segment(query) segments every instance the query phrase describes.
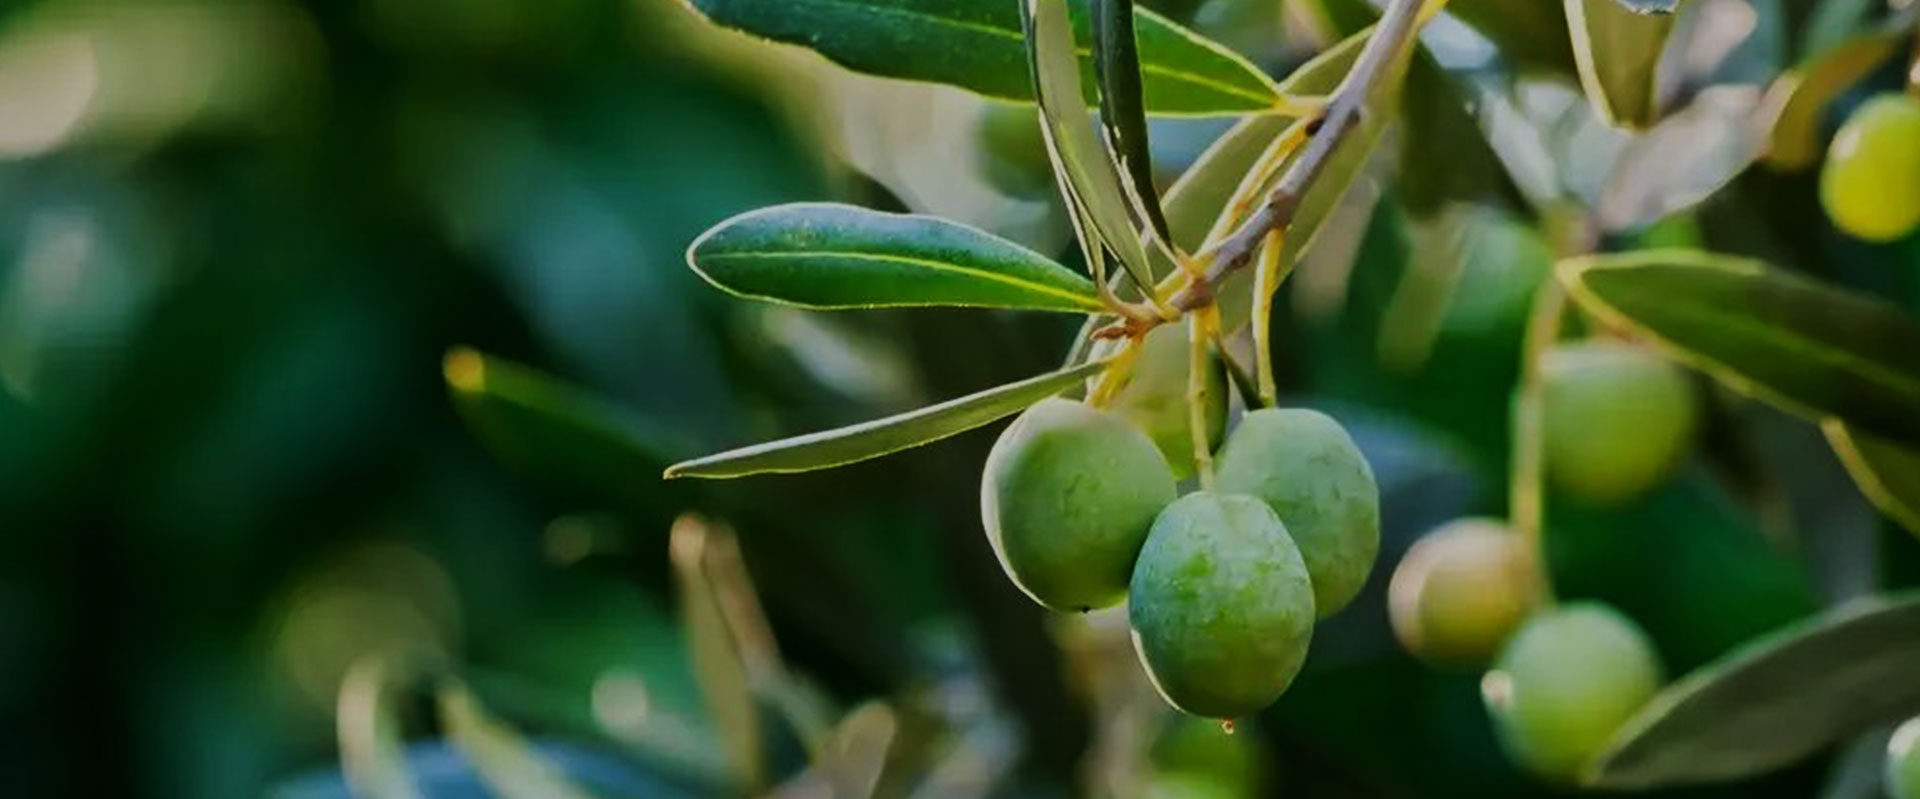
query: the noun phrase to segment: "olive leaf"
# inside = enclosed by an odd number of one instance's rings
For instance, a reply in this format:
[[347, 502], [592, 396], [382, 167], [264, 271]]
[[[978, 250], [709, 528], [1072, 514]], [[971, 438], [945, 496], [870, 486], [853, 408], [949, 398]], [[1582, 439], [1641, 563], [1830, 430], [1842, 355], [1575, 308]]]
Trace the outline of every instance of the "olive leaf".
[[[689, 4], [717, 24], [781, 42], [803, 46], [853, 70], [893, 78], [949, 84], [997, 99], [1032, 101], [1035, 96], [1024, 61], [1022, 21], [1014, 0], [690, 0]], [[1135, 12], [1144, 111], [1164, 115], [1229, 115], [1259, 112], [1274, 107], [1282, 98], [1271, 80], [1243, 57], [1144, 8]], [[1074, 28], [1083, 36], [1089, 30], [1087, 0], [1072, 0]], [[1079, 82], [1077, 90], [1086, 101], [1095, 97], [1091, 82]], [[1084, 59], [1091, 52], [1078, 49], [1072, 51]]]
[[850, 464], [933, 442], [995, 421], [1072, 387], [1076, 382], [1105, 368], [1106, 361], [1096, 361], [988, 390], [910, 412], [837, 429], [746, 447], [677, 464], [666, 469], [665, 477], [733, 478], [755, 474], [803, 472]]
[[1095, 33], [1095, 68], [1101, 91], [1101, 118], [1111, 150], [1120, 167], [1120, 177], [1137, 216], [1145, 221], [1150, 231], [1162, 242], [1171, 242], [1169, 228], [1154, 181], [1147, 117], [1142, 95], [1141, 74], [1132, 0], [1091, 0]]
[[691, 448], [674, 436], [646, 427], [640, 419], [629, 417], [603, 399], [530, 368], [462, 347], [451, 350], [444, 359], [443, 373], [457, 411], [486, 446], [507, 463], [569, 489], [587, 487], [602, 497], [617, 497], [630, 502], [647, 498], [636, 494], [635, 488], [659, 485], [653, 478], [664, 466]]
[[1835, 417], [1866, 433], [1910, 446], [1920, 445], [1920, 330], [1920, 322], [1880, 300], [1825, 285], [1748, 260], [1684, 250], [1651, 250], [1626, 254], [1568, 259], [1559, 266], [1560, 275], [1582, 307], [1606, 321], [1647, 335], [1678, 357], [1733, 387], [1812, 418]]
[[592, 795], [578, 786], [561, 771], [548, 763], [519, 735], [487, 714], [470, 691], [458, 682], [449, 682], [439, 690], [437, 700], [441, 718], [447, 737], [472, 765], [492, 791], [502, 799], [593, 799]]
[[1565, 0], [1565, 12], [1579, 75], [1591, 102], [1603, 118], [1620, 127], [1643, 128], [1656, 121], [1660, 112], [1656, 83], [1659, 60], [1674, 23], [1678, 0]]
[[1908, 594], [1858, 601], [1792, 626], [1739, 649], [1667, 687], [1625, 724], [1606, 749], [1587, 765], [1582, 781], [1592, 787], [1631, 789], [1736, 779], [1784, 766], [1873, 725], [1920, 710], [1920, 594]]
[[1856, 430], [1842, 422], [1829, 419], [1822, 426], [1829, 442], [1855, 482], [1870, 501], [1889, 517], [1914, 534], [1920, 535], [1920, 451], [1894, 444]]
[[802, 203], [759, 209], [726, 220], [696, 239], [686, 254], [690, 267], [714, 286], [739, 296], [807, 307], [828, 309], [915, 306], [962, 306], [1076, 312], [1100, 310], [1092, 281], [1025, 247], [962, 224], [928, 216], [891, 214], [840, 204]]
[[[1141, 290], [1151, 291], [1154, 271], [1141, 237], [1130, 216], [1128, 200], [1115, 167], [1101, 143], [1091, 114], [1083, 103], [1073, 100], [1080, 80], [1080, 66], [1065, 0], [1020, 0], [1034, 87], [1042, 114], [1048, 149], [1068, 204], [1083, 218], [1076, 228], [1091, 265], [1097, 263], [1095, 250], [1103, 247], [1113, 254]], [[1096, 270], [1096, 280], [1105, 276]]]
[[1770, 133], [1766, 163], [1776, 169], [1797, 170], [1809, 167], [1820, 157], [1825, 141], [1822, 128], [1824, 112], [1835, 98], [1858, 83], [1899, 50], [1901, 43], [1912, 28], [1914, 13], [1904, 13], [1871, 31], [1847, 39], [1816, 55], [1779, 79], [1775, 92], [1785, 92], [1785, 98]]

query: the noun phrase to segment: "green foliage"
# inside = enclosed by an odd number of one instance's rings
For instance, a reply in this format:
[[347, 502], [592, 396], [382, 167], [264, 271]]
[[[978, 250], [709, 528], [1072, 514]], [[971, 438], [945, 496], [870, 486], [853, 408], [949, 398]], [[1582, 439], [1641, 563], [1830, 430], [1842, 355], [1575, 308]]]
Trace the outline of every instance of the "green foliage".
[[717, 287], [739, 296], [816, 308], [868, 308], [936, 305], [1086, 312], [1100, 308], [1092, 283], [1049, 259], [1016, 244], [969, 227], [936, 218], [888, 214], [837, 204], [796, 204], [752, 211], [716, 226], [694, 242], [687, 252], [692, 269]]
[[1888, 516], [1916, 535], [1920, 535], [1920, 454], [1913, 449], [1860, 433], [1845, 423], [1830, 419], [1822, 423], [1822, 428], [1835, 451], [1863, 493]]
[[1689, 251], [1659, 251], [1567, 261], [1560, 266], [1561, 275], [1584, 306], [1610, 321], [1652, 336], [1676, 357], [1701, 368], [1734, 387], [1805, 415], [1837, 417], [1875, 435], [1911, 445], [1920, 443], [1920, 364], [1911, 355], [1920, 348], [1920, 322], [1885, 302], [1827, 286], [1752, 262]]
[[[1036, 92], [1023, 65], [1023, 27], [1015, 2], [987, 3], [956, 0], [691, 0], [692, 5], [721, 25], [779, 41], [806, 46], [854, 70], [891, 77], [951, 84], [994, 98], [1032, 101]], [[1267, 110], [1281, 100], [1270, 79], [1242, 58], [1146, 9], [1135, 11], [1144, 109], [1156, 114], [1205, 115], [1249, 113]], [[1089, 26], [1086, 0], [1073, 0], [1075, 31], [1084, 40]], [[1083, 89], [1087, 98], [1094, 96], [1090, 80]], [[1067, 0], [1047, 0], [1051, 4], [1067, 5]]]
[[1633, 128], [1649, 128], [1660, 116], [1657, 76], [1661, 55], [1674, 24], [1677, 0], [1642, 2], [1623, 0], [1565, 0], [1565, 10], [1580, 78], [1597, 112], [1615, 125]]
[[1754, 774], [1792, 762], [1874, 722], [1920, 710], [1920, 684], [1906, 678], [1920, 668], [1920, 641], [1911, 633], [1920, 622], [1920, 600], [1909, 595], [1859, 601], [1765, 637], [1674, 683], [1641, 709], [1585, 771], [1585, 782], [1599, 787], [1626, 788], [1725, 780]]
[[842, 428], [737, 449], [675, 464], [666, 469], [666, 477], [731, 478], [763, 473], [808, 471], [867, 460], [944, 438], [996, 421], [1060, 392], [1104, 368], [1105, 363], [1096, 361], [999, 387], [913, 411]]

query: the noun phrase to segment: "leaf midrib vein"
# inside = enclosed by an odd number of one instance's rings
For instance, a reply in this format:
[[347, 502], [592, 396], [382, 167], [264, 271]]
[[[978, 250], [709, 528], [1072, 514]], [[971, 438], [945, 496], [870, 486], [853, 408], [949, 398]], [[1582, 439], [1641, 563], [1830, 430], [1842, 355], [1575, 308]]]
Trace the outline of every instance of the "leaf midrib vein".
[[768, 251], [736, 251], [702, 254], [701, 258], [708, 260], [737, 259], [741, 260], [810, 259], [826, 258], [875, 261], [906, 264], [934, 270], [958, 273], [1047, 295], [1072, 300], [1079, 308], [1098, 309], [1098, 303], [1091, 294], [1076, 293], [1063, 288], [1026, 280], [1004, 273], [964, 266], [952, 263], [901, 255], [851, 251], [809, 250], [802, 252]]

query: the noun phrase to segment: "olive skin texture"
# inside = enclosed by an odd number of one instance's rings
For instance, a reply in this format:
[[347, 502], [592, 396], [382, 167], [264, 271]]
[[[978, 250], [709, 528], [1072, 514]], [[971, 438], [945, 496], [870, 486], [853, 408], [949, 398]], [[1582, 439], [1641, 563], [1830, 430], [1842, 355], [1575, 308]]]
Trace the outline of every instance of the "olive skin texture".
[[[1162, 325], [1146, 334], [1130, 375], [1107, 404], [1106, 408], [1124, 417], [1147, 433], [1164, 455], [1177, 480], [1185, 480], [1195, 473], [1194, 453], [1187, 393], [1189, 381], [1190, 347], [1187, 331], [1183, 325]], [[1209, 449], [1218, 446], [1225, 428], [1228, 400], [1228, 386], [1224, 370], [1216, 363], [1209, 365], [1205, 419]], [[1107, 344], [1096, 349], [1096, 354], [1111, 353], [1115, 345]]]
[[1622, 342], [1598, 339], [1554, 347], [1542, 358], [1545, 468], [1554, 486], [1568, 494], [1597, 504], [1617, 504], [1638, 496], [1667, 477], [1690, 448], [1698, 421], [1693, 383], [1681, 369], [1647, 350]]
[[1254, 713], [1275, 701], [1291, 683], [1306, 657], [1316, 615], [1306, 564], [1280, 520], [1265, 503], [1253, 497], [1198, 491], [1173, 502], [1156, 520], [1132, 574], [1129, 613], [1135, 647], [1153, 684], [1171, 705], [1192, 715], [1228, 719]]
[[1345, 429], [1328, 415], [1307, 409], [1264, 409], [1245, 414], [1216, 459], [1217, 491], [1249, 495], [1265, 501], [1279, 516], [1303, 556], [1313, 584], [1316, 610], [1322, 619], [1344, 608], [1364, 587], [1378, 554], [1380, 538], [1378, 487], [1370, 467]]
[[1134, 561], [1156, 517], [1176, 497], [1176, 485], [1162, 457], [1145, 435], [1117, 416], [1074, 401], [1051, 397], [1031, 407], [1013, 422], [996, 441], [983, 470], [981, 501], [983, 523], [996, 555], [1014, 583], [1043, 606], [1059, 611], [1083, 611], [1117, 604], [1125, 595]]
[[1542, 594], [1534, 559], [1525, 541], [1498, 521], [1470, 518], [1455, 520], [1423, 536], [1406, 553], [1392, 577], [1388, 593], [1389, 617], [1397, 638], [1408, 651], [1429, 664], [1448, 667], [1485, 665], [1497, 654], [1510, 635], [1541, 602]]
[[1898, 239], [1920, 226], [1920, 98], [1900, 93], [1887, 93], [1872, 97], [1857, 108], [1832, 140], [1822, 172], [1820, 188], [1823, 207], [1837, 228], [1859, 239], [1883, 242]]
[[1884, 776], [1886, 794], [1891, 799], [1920, 799], [1920, 716], [1905, 722], [1897, 728], [1889, 741]]
[[1482, 678], [1482, 694], [1506, 750], [1520, 764], [1540, 777], [1559, 782], [1576, 781], [1582, 768], [1607, 745], [1618, 729], [1658, 691], [1663, 680], [1662, 668], [1648, 638], [1638, 625], [1609, 606], [1584, 601], [1546, 610], [1529, 619], [1508, 643], [1496, 667]]

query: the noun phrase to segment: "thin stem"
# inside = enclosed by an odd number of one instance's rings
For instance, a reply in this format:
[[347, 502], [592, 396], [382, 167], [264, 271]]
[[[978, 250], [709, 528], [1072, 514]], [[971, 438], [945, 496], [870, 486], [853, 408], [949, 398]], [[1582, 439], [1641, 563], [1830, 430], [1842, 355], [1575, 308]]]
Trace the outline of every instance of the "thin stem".
[[1124, 343], [1120, 351], [1109, 366], [1102, 370], [1097, 382], [1087, 398], [1087, 404], [1097, 408], [1105, 407], [1131, 375], [1132, 371], [1142, 347], [1143, 337], [1130, 337]]
[[1214, 483], [1214, 471], [1206, 420], [1206, 411], [1211, 401], [1211, 387], [1208, 378], [1210, 329], [1218, 324], [1213, 307], [1209, 306], [1189, 315], [1189, 380], [1187, 396], [1188, 419], [1196, 469], [1203, 490], [1212, 490]]
[[1523, 377], [1513, 414], [1512, 457], [1510, 484], [1510, 525], [1522, 537], [1533, 557], [1544, 596], [1552, 596], [1543, 543], [1544, 509], [1544, 390], [1541, 364], [1546, 353], [1558, 339], [1567, 302], [1564, 287], [1550, 274], [1537, 290], [1525, 335], [1522, 357]]
[[1278, 405], [1277, 382], [1272, 364], [1271, 317], [1274, 297], [1282, 277], [1282, 255], [1284, 236], [1280, 230], [1270, 230], [1260, 250], [1260, 259], [1252, 301], [1252, 333], [1255, 349], [1255, 364], [1260, 402], [1263, 407], [1272, 408]]

